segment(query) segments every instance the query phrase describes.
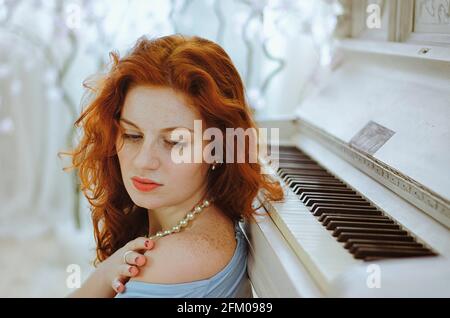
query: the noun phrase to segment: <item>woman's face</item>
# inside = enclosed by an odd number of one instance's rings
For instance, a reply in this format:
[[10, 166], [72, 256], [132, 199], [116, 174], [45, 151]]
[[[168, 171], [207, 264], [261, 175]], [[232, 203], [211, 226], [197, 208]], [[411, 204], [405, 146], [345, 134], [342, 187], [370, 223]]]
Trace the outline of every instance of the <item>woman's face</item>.
[[[156, 209], [179, 204], [199, 193], [204, 191], [208, 164], [204, 163], [175, 163], [172, 159], [171, 154], [174, 143], [179, 140], [171, 135], [172, 130], [178, 128], [186, 128], [194, 131], [194, 120], [201, 120], [200, 116], [193, 109], [188, 107], [182, 95], [169, 88], [165, 88], [149, 86], [135, 86], [129, 90], [126, 96], [120, 119], [120, 124], [124, 131], [117, 137], [116, 146], [124, 185], [132, 200], [138, 206], [149, 209]], [[131, 178], [135, 177], [149, 179], [162, 185], [151, 190], [139, 188]]]

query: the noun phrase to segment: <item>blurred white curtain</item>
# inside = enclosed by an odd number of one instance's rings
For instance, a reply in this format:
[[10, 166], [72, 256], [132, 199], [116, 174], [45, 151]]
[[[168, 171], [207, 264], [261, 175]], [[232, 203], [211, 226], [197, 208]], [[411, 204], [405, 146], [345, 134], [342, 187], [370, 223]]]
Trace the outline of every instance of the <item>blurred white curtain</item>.
[[[170, 23], [167, 19], [171, 2], [164, 0], [155, 0], [151, 6], [143, 0], [129, 2], [118, 0], [99, 1], [95, 3], [81, 1], [65, 1], [63, 5], [79, 4], [84, 21], [74, 31], [78, 48], [62, 84], [56, 74], [74, 48], [68, 45], [69, 40], [67, 20], [57, 15], [54, 9], [57, 2], [43, 2], [36, 6], [37, 2], [21, 1], [10, 22], [3, 24], [0, 30], [0, 238], [27, 238], [41, 234], [50, 229], [60, 232], [75, 230], [73, 205], [75, 198], [71, 174], [62, 171], [63, 166], [70, 165], [70, 160], [66, 157], [62, 162], [56, 154], [62, 150], [67, 150], [66, 139], [75, 119], [59, 95], [62, 87], [77, 106], [83, 93], [82, 81], [97, 70], [100, 60], [108, 61], [108, 52], [117, 49], [123, 53], [129, 50], [139, 36], [151, 31], [153, 36], [172, 33]], [[83, 197], [80, 209], [82, 228], [91, 235], [92, 227], [87, 203]], [[108, 16], [102, 22], [101, 32], [96, 24], [88, 21], [89, 15]], [[50, 50], [52, 55], [51, 62], [45, 58], [46, 50]], [[69, 13], [62, 9], [66, 19]], [[0, 19], [3, 12], [0, 5]], [[77, 109], [75, 117], [82, 109]], [[58, 90], [51, 89], [58, 86]]]
[[65, 135], [71, 124], [68, 119], [68, 113], [63, 104], [51, 102], [47, 97], [44, 80], [44, 62], [42, 56], [36, 55], [37, 49], [29, 43], [17, 43], [25, 42], [12, 34], [0, 33], [0, 101], [0, 121], [1, 125], [0, 144], [0, 237], [11, 237], [26, 238], [43, 232], [61, 222], [69, 221], [73, 199], [73, 192], [70, 188], [70, 175], [61, 171], [62, 165], [56, 153], [63, 148]]
[[[0, 132], [0, 151], [0, 236], [21, 236], [42, 231], [62, 221], [72, 221], [72, 209], [74, 197], [69, 174], [62, 172], [62, 164], [57, 157], [57, 152], [63, 149], [66, 136], [75, 118], [70, 118], [68, 108], [59, 100], [52, 97], [48, 85], [48, 69], [55, 69], [55, 65], [49, 66], [42, 55], [43, 51], [21, 38], [0, 30]], [[116, 0], [112, 2], [100, 1], [95, 3], [101, 6], [96, 10], [109, 16], [105, 21], [105, 30], [97, 35], [94, 27], [85, 20], [75, 32], [80, 49], [64, 81], [64, 88], [77, 104], [81, 95], [81, 81], [96, 70], [98, 58], [107, 56], [109, 50], [116, 48], [125, 53], [139, 36], [146, 33], [154, 36], [172, 33], [170, 2], [163, 0], [153, 1], [151, 8], [146, 0], [128, 2]], [[279, 34], [269, 41], [269, 49], [273, 55], [284, 60], [285, 66], [268, 87], [265, 97], [265, 107], [260, 110], [260, 115], [268, 116], [293, 114], [298, 103], [304, 86], [309, 83], [318, 63], [318, 54], [314, 49], [314, 43], [309, 35], [301, 34], [297, 25], [301, 22], [312, 23], [308, 15], [314, 6], [310, 5], [301, 6], [303, 18], [295, 16], [287, 23], [284, 37]], [[247, 70], [246, 60], [248, 51], [242, 34], [245, 20], [250, 16], [250, 9], [240, 1], [201, 1], [185, 1], [186, 10], [177, 13], [172, 17], [177, 26], [174, 31], [202, 36], [213, 40], [222, 39], [222, 44], [245, 79]], [[25, 3], [18, 18], [15, 22], [41, 36], [63, 60], [67, 50], [64, 46], [64, 24], [51, 24], [54, 16], [36, 13], [36, 19], [29, 19], [34, 9], [30, 3]], [[251, 33], [253, 54], [251, 83], [246, 83], [247, 92], [261, 84], [277, 65], [263, 56], [261, 44], [257, 39], [263, 28], [255, 18]], [[224, 22], [221, 36], [216, 10], [220, 6]], [[86, 16], [91, 14], [87, 1], [81, 8]], [[53, 38], [51, 29], [55, 27], [57, 36]]]

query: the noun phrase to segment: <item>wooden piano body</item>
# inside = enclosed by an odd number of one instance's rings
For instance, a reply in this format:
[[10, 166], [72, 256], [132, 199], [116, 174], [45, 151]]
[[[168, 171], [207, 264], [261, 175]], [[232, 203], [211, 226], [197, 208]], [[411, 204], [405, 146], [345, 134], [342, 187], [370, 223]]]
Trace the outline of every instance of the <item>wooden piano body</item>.
[[[349, 19], [353, 28], [339, 46], [342, 61], [317, 91], [300, 105], [294, 114], [258, 121], [261, 127], [278, 127], [280, 131], [280, 144], [294, 146], [330, 173], [355, 191], [436, 255], [425, 257], [392, 257], [369, 260], [356, 259], [326, 228], [276, 172], [272, 172], [283, 182], [286, 198], [283, 202], [269, 202], [261, 192], [255, 205], [263, 204], [255, 221], [243, 224], [250, 247], [248, 271], [255, 293], [260, 297], [450, 297], [450, 23], [426, 34], [420, 32], [420, 19], [415, 16], [420, 1], [393, 1], [387, 6], [386, 20], [385, 30], [361, 31], [355, 36], [355, 6]], [[405, 17], [412, 13], [413, 25], [403, 26]]]

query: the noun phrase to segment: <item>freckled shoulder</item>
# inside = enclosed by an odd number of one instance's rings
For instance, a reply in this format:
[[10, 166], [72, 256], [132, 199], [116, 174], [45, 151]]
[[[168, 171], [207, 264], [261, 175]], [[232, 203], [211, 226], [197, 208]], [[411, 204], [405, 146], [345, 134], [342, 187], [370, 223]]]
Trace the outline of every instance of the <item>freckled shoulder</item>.
[[131, 279], [151, 283], [172, 284], [190, 282], [198, 280], [208, 279], [222, 270], [230, 261], [234, 253], [236, 246], [235, 236], [221, 226], [213, 230], [205, 231], [182, 232], [158, 239], [153, 249], [146, 252], [147, 263], [141, 268], [139, 275]]

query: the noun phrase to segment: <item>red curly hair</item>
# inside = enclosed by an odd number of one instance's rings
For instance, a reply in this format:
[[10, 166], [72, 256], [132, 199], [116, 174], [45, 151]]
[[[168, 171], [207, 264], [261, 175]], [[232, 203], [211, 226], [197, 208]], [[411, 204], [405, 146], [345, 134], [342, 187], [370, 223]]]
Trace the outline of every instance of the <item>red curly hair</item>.
[[[132, 239], [146, 234], [148, 230], [148, 219], [146, 209], [135, 205], [126, 190], [121, 175], [115, 143], [121, 128], [118, 121], [127, 92], [133, 85], [149, 85], [161, 87], [169, 87], [182, 94], [197, 110], [208, 127], [217, 127], [225, 134], [226, 128], [256, 128], [244, 94], [244, 87], [238, 72], [226, 52], [218, 45], [211, 41], [198, 37], [188, 37], [180, 35], [173, 35], [154, 39], [140, 38], [130, 52], [121, 59], [117, 53], [111, 53], [112, 64], [109, 70], [94, 87], [84, 84], [94, 96], [75, 123], [75, 127], [82, 128], [83, 134], [79, 143], [73, 151], [64, 153], [72, 157], [72, 168], [76, 168], [81, 182], [81, 189], [91, 205], [94, 233], [97, 245], [97, 257], [94, 264], [103, 261]], [[220, 168], [209, 172], [207, 179], [207, 197], [214, 198], [214, 204], [233, 221], [242, 218], [250, 219], [255, 210], [252, 204], [259, 190], [263, 188], [269, 199], [278, 200], [283, 199], [283, 192], [279, 183], [262, 173], [260, 163], [239, 163], [223, 164]], [[224, 146], [224, 158], [227, 150]]]

